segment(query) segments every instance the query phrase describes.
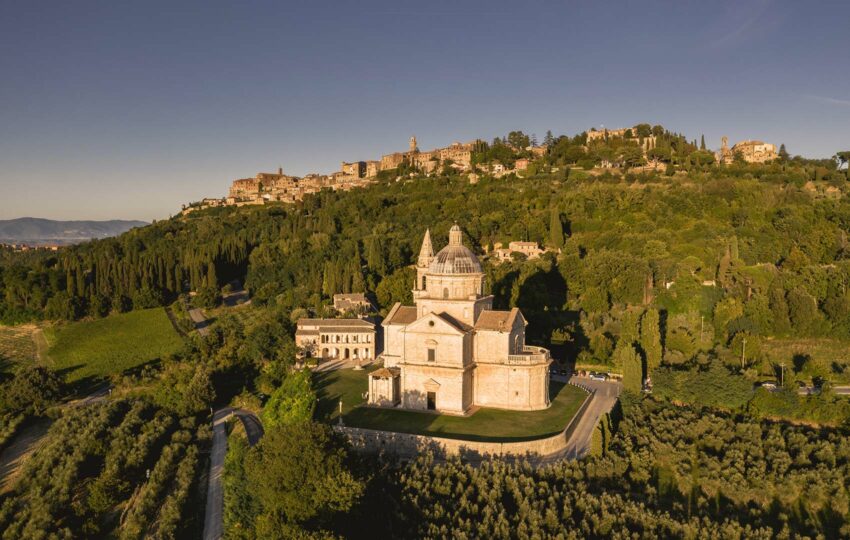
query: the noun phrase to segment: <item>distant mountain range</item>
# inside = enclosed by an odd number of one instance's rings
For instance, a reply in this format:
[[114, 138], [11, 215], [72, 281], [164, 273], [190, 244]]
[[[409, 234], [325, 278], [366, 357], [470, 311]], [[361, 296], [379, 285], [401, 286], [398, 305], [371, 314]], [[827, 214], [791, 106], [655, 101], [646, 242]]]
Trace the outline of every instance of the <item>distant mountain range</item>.
[[0, 220], [0, 243], [24, 243], [36, 245], [54, 244], [61, 245], [71, 244], [119, 235], [133, 228], [149, 225], [144, 221], [121, 220], [95, 221], [60, 221], [37, 218], [25, 217], [8, 220]]

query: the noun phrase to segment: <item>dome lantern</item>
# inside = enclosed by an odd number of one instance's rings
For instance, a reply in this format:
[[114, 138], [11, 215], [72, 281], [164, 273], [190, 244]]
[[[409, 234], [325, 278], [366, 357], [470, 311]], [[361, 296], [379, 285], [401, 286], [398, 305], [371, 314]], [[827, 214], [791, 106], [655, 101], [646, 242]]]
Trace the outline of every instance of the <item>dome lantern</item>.
[[429, 267], [428, 274], [452, 275], [463, 274], [479, 274], [483, 272], [480, 263], [475, 255], [470, 249], [463, 245], [463, 237], [462, 232], [459, 226], [455, 224], [450, 230], [449, 235], [449, 243], [435, 255]]

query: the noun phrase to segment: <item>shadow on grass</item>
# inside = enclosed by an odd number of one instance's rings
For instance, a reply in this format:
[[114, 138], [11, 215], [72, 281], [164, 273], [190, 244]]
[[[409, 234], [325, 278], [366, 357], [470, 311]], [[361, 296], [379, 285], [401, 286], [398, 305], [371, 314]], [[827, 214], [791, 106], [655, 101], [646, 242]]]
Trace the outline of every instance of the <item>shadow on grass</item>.
[[339, 402], [342, 401], [343, 421], [347, 426], [411, 434], [416, 434], [483, 442], [522, 442], [554, 436], [562, 431], [573, 417], [586, 396], [586, 392], [562, 383], [554, 382], [550, 383], [550, 397], [552, 404], [549, 408], [539, 411], [516, 411], [482, 407], [469, 417], [452, 416], [425, 411], [416, 411], [365, 406], [363, 394], [367, 389], [367, 372], [337, 369], [336, 371], [313, 373], [314, 387], [318, 400], [315, 416], [317, 420], [333, 424], [339, 419]]
[[[68, 397], [72, 399], [82, 398], [101, 390], [110, 384], [109, 376], [99, 375], [90, 375], [67, 382]], [[157, 358], [136, 366], [126, 369], [121, 372], [121, 376], [130, 376], [137, 377], [142, 374], [145, 369], [157, 367], [161, 364], [161, 359]], [[56, 370], [57, 374], [66, 381], [68, 381], [74, 372], [85, 367], [85, 364], [77, 364]]]
[[8, 359], [0, 355], [0, 381], [4, 380], [5, 377], [11, 378], [14, 372], [15, 368], [15, 364]]
[[317, 399], [317, 405], [315, 413], [315, 418], [320, 421], [329, 422], [338, 418], [340, 400], [342, 403], [344, 420], [352, 410], [366, 403], [364, 395], [368, 388], [368, 371], [342, 370], [330, 371], [313, 373], [313, 386]]

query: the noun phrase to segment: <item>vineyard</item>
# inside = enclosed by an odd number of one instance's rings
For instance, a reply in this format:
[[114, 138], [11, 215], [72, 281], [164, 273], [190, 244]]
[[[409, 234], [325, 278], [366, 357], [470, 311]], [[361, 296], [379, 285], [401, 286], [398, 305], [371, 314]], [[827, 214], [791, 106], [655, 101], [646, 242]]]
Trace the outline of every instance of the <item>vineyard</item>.
[[67, 381], [72, 383], [83, 380], [95, 380], [139, 366], [146, 363], [162, 359], [181, 350], [183, 343], [161, 307], [111, 316], [103, 319], [68, 324], [50, 330], [47, 335], [50, 346], [49, 354], [57, 370], [66, 373]]
[[105, 536], [132, 539], [151, 537], [178, 538], [198, 534], [203, 518], [194, 510], [202, 507], [198, 473], [203, 470], [200, 452], [209, 445], [209, 428], [192, 417], [181, 418], [166, 412], [143, 400], [123, 400], [74, 409], [68, 412], [51, 427], [47, 441], [27, 462], [13, 491], [0, 500], [0, 530], [4, 531], [2, 538], [27, 538], [44, 537], [71, 538]]

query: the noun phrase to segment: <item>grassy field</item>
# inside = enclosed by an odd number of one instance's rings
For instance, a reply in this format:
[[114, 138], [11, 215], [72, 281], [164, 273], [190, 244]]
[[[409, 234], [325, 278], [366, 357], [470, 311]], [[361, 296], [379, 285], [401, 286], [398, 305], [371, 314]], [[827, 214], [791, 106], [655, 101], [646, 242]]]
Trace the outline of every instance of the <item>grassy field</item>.
[[802, 380], [809, 380], [814, 376], [820, 376], [835, 384], [850, 384], [850, 341], [823, 338], [819, 339], [813, 338], [781, 338], [764, 340], [761, 347], [763, 352], [771, 364], [778, 365], [783, 362], [787, 367], [789, 376], [793, 373]]
[[79, 322], [48, 329], [45, 332], [50, 348], [48, 353], [58, 371], [66, 375], [68, 382], [82, 384], [95, 383], [112, 374], [120, 373], [143, 364], [156, 361], [181, 349], [184, 343], [174, 329], [162, 307], [126, 313], [92, 321]]
[[481, 441], [514, 441], [531, 440], [555, 434], [564, 429], [587, 395], [584, 391], [572, 386], [554, 382], [550, 386], [552, 405], [547, 410], [530, 412], [482, 408], [469, 417], [460, 417], [418, 412], [366, 407], [363, 394], [367, 389], [368, 371], [338, 370], [314, 374], [314, 383], [319, 399], [316, 413], [318, 418], [327, 422], [336, 422], [340, 398], [343, 403], [343, 421], [349, 426]]
[[13, 371], [19, 365], [24, 365], [36, 362], [38, 358], [38, 354], [36, 344], [34, 338], [38, 328], [33, 325], [22, 325], [12, 327], [4, 326], [0, 326], [0, 373]]

